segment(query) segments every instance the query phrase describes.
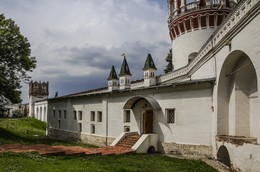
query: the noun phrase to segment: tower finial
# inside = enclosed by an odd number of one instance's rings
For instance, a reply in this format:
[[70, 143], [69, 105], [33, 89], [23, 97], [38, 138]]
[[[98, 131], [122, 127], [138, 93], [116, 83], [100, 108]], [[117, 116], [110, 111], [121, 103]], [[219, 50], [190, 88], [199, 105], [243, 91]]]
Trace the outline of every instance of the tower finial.
[[124, 51], [121, 56], [124, 56], [122, 57], [126, 58], [126, 55]]

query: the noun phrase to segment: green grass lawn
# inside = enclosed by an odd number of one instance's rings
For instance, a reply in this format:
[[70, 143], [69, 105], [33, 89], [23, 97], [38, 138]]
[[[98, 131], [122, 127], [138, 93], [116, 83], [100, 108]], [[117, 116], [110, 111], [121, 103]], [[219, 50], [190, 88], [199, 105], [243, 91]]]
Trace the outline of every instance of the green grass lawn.
[[27, 144], [38, 144], [59, 145], [76, 146], [91, 147], [95, 147], [97, 146], [85, 144], [78, 142], [72, 141], [68, 142], [57, 140], [53, 140], [46, 138], [46, 123], [32, 118], [0, 118], [0, 144], [6, 144], [17, 143], [29, 145]]
[[[148, 155], [142, 154], [103, 156], [42, 156], [36, 153], [14, 153], [8, 152], [6, 153], [0, 153], [0, 172], [30, 172], [35, 171], [42, 172], [85, 172], [94, 171], [101, 172], [105, 171], [114, 172], [118, 171], [149, 172], [170, 172], [174, 171], [179, 172], [183, 171], [196, 172], [215, 172], [216, 170], [201, 161], [195, 160], [187, 160], [170, 158], [159, 154]], [[0, 119], [0, 144], [12, 143], [33, 144], [39, 143], [53, 145], [78, 145], [86, 147], [90, 147], [92, 146], [75, 142], [63, 142], [55, 140], [50, 140], [45, 138], [45, 131], [46, 123], [33, 119], [23, 118], [25, 119]]]

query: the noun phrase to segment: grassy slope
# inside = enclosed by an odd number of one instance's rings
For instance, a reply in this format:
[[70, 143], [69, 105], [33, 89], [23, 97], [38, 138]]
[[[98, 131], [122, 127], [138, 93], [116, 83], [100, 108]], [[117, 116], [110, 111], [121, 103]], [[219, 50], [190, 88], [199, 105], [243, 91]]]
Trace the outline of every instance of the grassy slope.
[[96, 146], [74, 142], [68, 142], [56, 140], [51, 140], [46, 138], [45, 135], [46, 123], [32, 118], [22, 118], [10, 119], [6, 118], [4, 119], [0, 119], [0, 144], [18, 143], [23, 144], [38, 144], [59, 145], [65, 145], [72, 146], [77, 145], [85, 147], [96, 147]]
[[[51, 172], [76, 171], [74, 172], [83, 171], [148, 171], [156, 171], [160, 172], [169, 171], [203, 171], [208, 172], [216, 170], [208, 166], [201, 161], [175, 159], [156, 154], [158, 155], [134, 155], [100, 156], [85, 157], [75, 156], [42, 156], [35, 153], [22, 153], [18, 154], [14, 153], [0, 153], [0, 163], [1, 165], [0, 172], [10, 172], [8, 171], [17, 172], [25, 172], [38, 171]], [[21, 143], [25, 144], [46, 143], [52, 145], [57, 145], [61, 144], [66, 145], [81, 145], [74, 142], [64, 142], [49, 140], [45, 138], [45, 131], [46, 123], [34, 119], [0, 119], [0, 143]], [[90, 145], [82, 145], [89, 148]]]

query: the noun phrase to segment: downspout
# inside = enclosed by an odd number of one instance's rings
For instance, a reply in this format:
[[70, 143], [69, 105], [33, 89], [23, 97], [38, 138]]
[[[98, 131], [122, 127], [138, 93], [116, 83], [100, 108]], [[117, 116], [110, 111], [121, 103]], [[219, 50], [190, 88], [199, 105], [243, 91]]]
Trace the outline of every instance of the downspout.
[[108, 146], [108, 99], [106, 96], [106, 146]]

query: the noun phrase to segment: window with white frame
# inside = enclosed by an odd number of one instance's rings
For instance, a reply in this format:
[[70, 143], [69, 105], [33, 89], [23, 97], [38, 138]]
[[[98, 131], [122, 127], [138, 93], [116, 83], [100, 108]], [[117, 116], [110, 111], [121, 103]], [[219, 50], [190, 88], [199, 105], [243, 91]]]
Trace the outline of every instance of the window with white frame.
[[81, 120], [82, 120], [82, 111], [78, 111], [78, 119]]
[[102, 122], [102, 111], [98, 111], [97, 114], [97, 122]]
[[91, 111], [90, 116], [90, 121], [95, 121], [95, 111]]
[[124, 110], [124, 123], [129, 123], [130, 121], [131, 116], [129, 115], [131, 114], [130, 111], [131, 110]]
[[174, 124], [175, 122], [175, 109], [173, 108], [171, 109], [166, 109], [166, 111], [167, 123], [169, 123]]

